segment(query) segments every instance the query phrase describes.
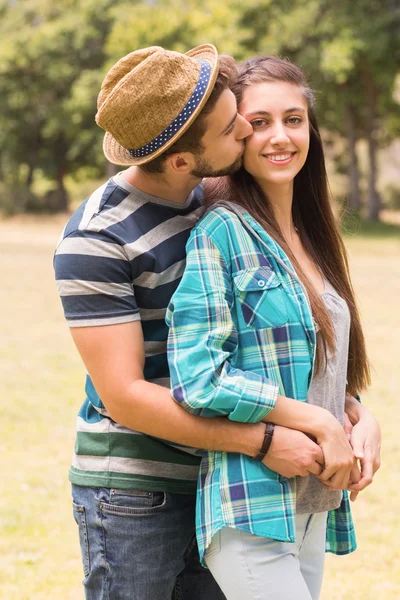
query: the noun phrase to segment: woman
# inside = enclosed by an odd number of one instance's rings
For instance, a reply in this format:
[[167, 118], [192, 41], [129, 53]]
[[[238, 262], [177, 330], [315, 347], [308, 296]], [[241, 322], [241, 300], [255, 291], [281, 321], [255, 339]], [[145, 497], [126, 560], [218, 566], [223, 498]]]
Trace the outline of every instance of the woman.
[[[229, 600], [264, 598], [284, 600], [318, 599], [321, 588], [325, 549], [338, 554], [350, 553], [356, 545], [346, 489], [361, 477], [343, 426], [345, 410], [356, 413], [358, 404], [354, 397], [371, 382], [364, 340], [351, 284], [345, 251], [329, 202], [323, 150], [313, 107], [313, 95], [301, 70], [289, 61], [274, 57], [251, 59], [240, 66], [236, 94], [240, 113], [253, 126], [253, 134], [247, 139], [243, 167], [237, 174], [208, 183], [209, 211], [193, 231], [187, 247], [187, 268], [169, 309], [169, 354], [173, 396], [185, 409], [209, 417], [226, 414], [232, 420], [248, 422], [267, 421], [264, 444], [256, 458], [211, 451], [202, 462], [197, 505], [197, 534], [200, 554]], [[262, 462], [273, 434], [273, 423], [300, 430], [315, 437], [324, 451], [325, 465], [321, 477], [285, 478], [267, 468]]]

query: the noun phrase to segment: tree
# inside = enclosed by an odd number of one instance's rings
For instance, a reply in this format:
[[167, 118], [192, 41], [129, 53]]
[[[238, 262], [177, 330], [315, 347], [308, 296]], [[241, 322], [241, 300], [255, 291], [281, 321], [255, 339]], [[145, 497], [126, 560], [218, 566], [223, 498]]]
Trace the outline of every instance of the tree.
[[104, 44], [113, 21], [111, 8], [117, 3], [111, 0], [66, 0], [62, 3], [54, 3], [49, 0], [24, 0], [16, 5], [5, 7], [3, 2], [0, 29], [0, 128], [2, 132], [0, 154], [3, 180], [31, 185], [35, 173], [39, 170], [49, 179], [56, 183], [56, 191], [47, 197], [49, 208], [64, 211], [67, 207], [67, 196], [64, 183], [65, 174], [74, 172], [83, 165], [91, 164], [98, 168], [104, 166], [104, 160], [100, 151], [102, 134], [94, 123], [96, 99], [103, 75], [102, 68], [105, 59]]
[[156, 45], [180, 52], [185, 52], [192, 47], [205, 43], [210, 43], [215, 45], [224, 53], [238, 56], [247, 33], [239, 27], [239, 20], [241, 16], [241, 3], [237, 0], [205, 0], [201, 3], [195, 0], [159, 0], [151, 2], [145, 1], [133, 6], [131, 2], [125, 2], [116, 7], [113, 13], [115, 21], [107, 43], [106, 49], [110, 65], [121, 57], [138, 48]]
[[378, 220], [381, 204], [376, 185], [376, 157], [380, 139], [387, 141], [388, 135], [384, 136], [386, 115], [393, 106], [393, 90], [400, 57], [400, 38], [398, 34], [400, 22], [400, 11], [395, 0], [359, 0], [352, 2], [341, 0], [333, 3], [329, 0], [293, 0], [274, 4], [268, 0], [252, 0], [243, 10], [241, 25], [254, 33], [253, 37], [247, 36], [246, 53], [250, 55], [260, 53], [277, 53], [289, 56], [303, 67], [317, 89], [321, 91], [320, 113], [322, 124], [348, 138], [348, 167], [352, 205], [357, 209], [359, 205], [358, 173], [356, 143], [359, 138], [366, 138], [368, 145], [368, 219]]

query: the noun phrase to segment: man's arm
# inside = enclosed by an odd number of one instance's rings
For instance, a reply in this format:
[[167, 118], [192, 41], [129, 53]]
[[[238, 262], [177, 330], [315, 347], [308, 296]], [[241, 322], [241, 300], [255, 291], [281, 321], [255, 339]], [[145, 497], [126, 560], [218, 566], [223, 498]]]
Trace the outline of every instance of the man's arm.
[[[250, 424], [231, 422], [227, 418], [206, 419], [188, 414], [172, 400], [168, 389], [143, 381], [144, 348], [141, 324], [132, 317], [138, 312], [131, 285], [132, 273], [124, 250], [106, 235], [78, 229], [70, 231], [59, 244], [55, 255], [54, 264], [57, 283], [67, 320], [71, 326], [72, 335], [95, 385], [112, 418], [130, 428], [186, 445], [213, 450], [240, 452], [253, 457], [262, 445], [265, 425], [260, 423]], [[297, 432], [276, 428], [275, 438], [268, 454], [270, 468], [286, 476], [285, 468], [290, 470], [289, 475], [304, 474], [304, 460], [298, 460], [299, 453], [294, 449], [299, 443], [281, 442]], [[108, 321], [112, 315], [125, 316], [126, 323], [118, 325]], [[284, 445], [287, 449], [287, 464], [281, 456], [280, 449]], [[88, 298], [95, 296], [95, 304], [88, 303]], [[109, 267], [109, 258], [113, 264], [111, 273]], [[76, 326], [85, 322], [85, 327]]]
[[[168, 389], [143, 380], [144, 348], [143, 336], [140, 321], [123, 324], [93, 327], [77, 327], [71, 328], [72, 337], [110, 417], [120, 424], [143, 433], [192, 447], [229, 452], [236, 452], [254, 456], [262, 445], [265, 423], [248, 424], [231, 421], [224, 417], [204, 418], [188, 413], [173, 400]], [[273, 442], [264, 462], [268, 467], [284, 476], [307, 475], [311, 472], [319, 475], [323, 461], [323, 456], [319, 446], [302, 433], [281, 427], [276, 427]]]
[[206, 419], [188, 413], [173, 400], [168, 389], [144, 380], [143, 376], [144, 354], [144, 344], [141, 323], [137, 321], [123, 324], [93, 327], [75, 327], [71, 329], [73, 339], [97, 391], [111, 418], [120, 424], [143, 433], [192, 447], [231, 452], [238, 452], [252, 456], [256, 454], [262, 442], [265, 425], [261, 423], [253, 424], [243, 424], [230, 422], [225, 418]]

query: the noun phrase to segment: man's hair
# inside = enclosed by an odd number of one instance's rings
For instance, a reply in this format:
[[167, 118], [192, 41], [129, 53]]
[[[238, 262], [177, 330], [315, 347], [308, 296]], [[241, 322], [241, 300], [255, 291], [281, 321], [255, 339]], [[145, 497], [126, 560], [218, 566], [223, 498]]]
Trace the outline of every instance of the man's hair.
[[202, 139], [207, 129], [207, 124], [206, 120], [208, 116], [212, 111], [221, 95], [224, 90], [230, 88], [235, 84], [237, 75], [237, 70], [235, 62], [233, 58], [227, 55], [219, 55], [219, 70], [215, 85], [204, 107], [198, 117], [185, 133], [169, 148], [162, 154], [158, 157], [140, 166], [143, 171], [154, 174], [159, 174], [164, 172], [164, 163], [167, 157], [172, 154], [182, 152], [190, 152], [196, 155], [202, 154], [204, 147], [202, 143]]

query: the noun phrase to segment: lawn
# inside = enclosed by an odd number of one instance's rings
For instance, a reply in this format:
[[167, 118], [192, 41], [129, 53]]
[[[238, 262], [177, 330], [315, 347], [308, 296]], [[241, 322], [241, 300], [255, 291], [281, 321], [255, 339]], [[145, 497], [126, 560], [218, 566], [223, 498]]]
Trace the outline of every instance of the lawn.
[[[82, 576], [77, 535], [70, 509], [70, 495], [67, 475], [74, 439], [74, 420], [83, 395], [84, 372], [65, 325], [53, 278], [52, 253], [65, 217], [35, 219], [29, 218], [0, 222], [0, 275], [2, 282], [1, 304], [0, 379], [3, 432], [1, 439], [1, 470], [4, 484], [0, 499], [0, 599], [5, 600], [83, 600], [80, 582]], [[350, 255], [354, 283], [360, 302], [373, 370], [373, 385], [371, 391], [363, 396], [364, 403], [370, 406], [381, 422], [384, 436], [383, 465], [373, 485], [360, 495], [354, 507], [359, 546], [358, 551], [349, 557], [328, 557], [322, 600], [400, 599], [400, 550], [397, 544], [400, 536], [400, 437], [398, 433], [397, 394], [400, 389], [400, 369], [398, 335], [400, 328], [400, 231], [393, 227], [376, 236], [369, 229], [365, 236], [347, 235], [346, 242]]]

